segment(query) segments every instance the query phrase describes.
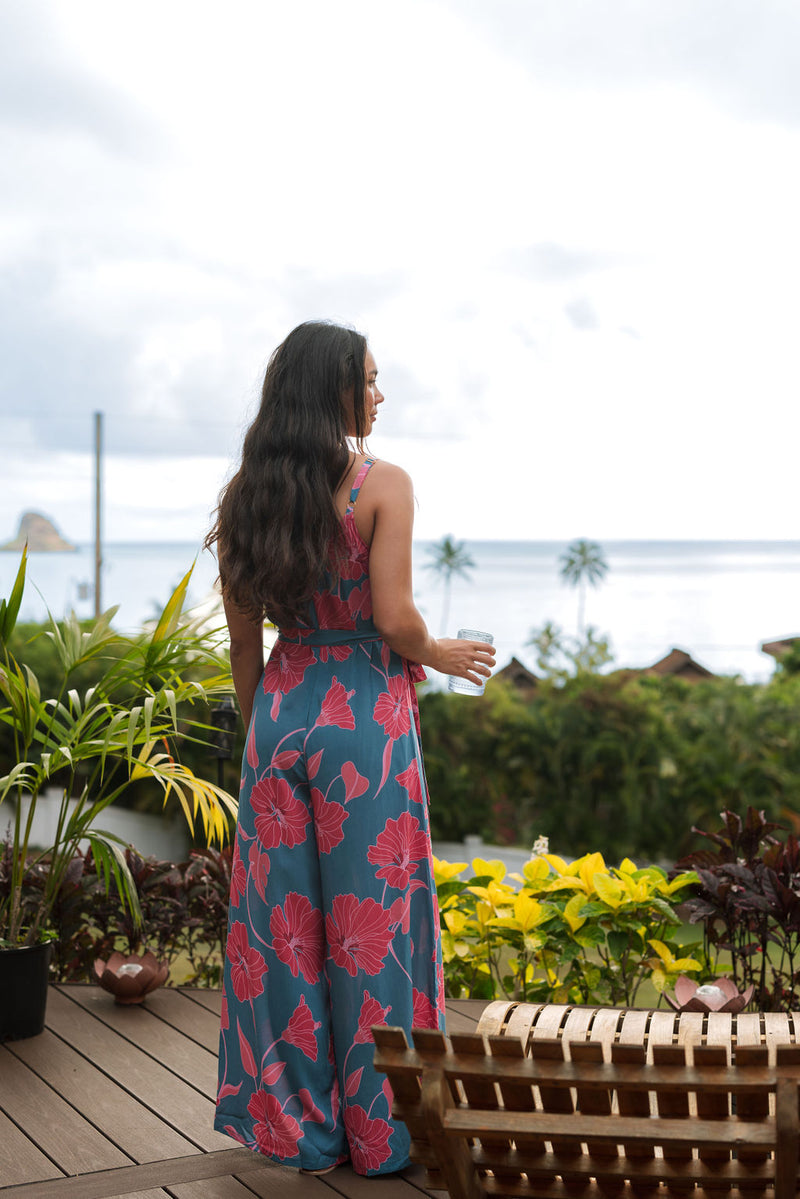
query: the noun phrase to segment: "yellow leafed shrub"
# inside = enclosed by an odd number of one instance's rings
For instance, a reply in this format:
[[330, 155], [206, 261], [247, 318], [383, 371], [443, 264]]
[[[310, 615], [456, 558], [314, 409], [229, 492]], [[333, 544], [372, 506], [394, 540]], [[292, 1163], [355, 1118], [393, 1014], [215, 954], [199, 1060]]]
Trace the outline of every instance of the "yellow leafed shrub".
[[531, 857], [520, 874], [507, 876], [502, 862], [473, 859], [471, 876], [463, 877], [469, 865], [433, 859], [441, 919], [446, 990], [451, 997], [513, 998], [534, 1002], [561, 1002], [633, 1005], [642, 982], [648, 980], [659, 993], [674, 984], [679, 974], [701, 971], [704, 963], [685, 952], [673, 939], [682, 924], [672, 903], [677, 893], [699, 881], [695, 872], [687, 872], [670, 882], [665, 871], [655, 865], [639, 868], [628, 858], [618, 867], [608, 867], [600, 853], [594, 852], [570, 862], [550, 853]]

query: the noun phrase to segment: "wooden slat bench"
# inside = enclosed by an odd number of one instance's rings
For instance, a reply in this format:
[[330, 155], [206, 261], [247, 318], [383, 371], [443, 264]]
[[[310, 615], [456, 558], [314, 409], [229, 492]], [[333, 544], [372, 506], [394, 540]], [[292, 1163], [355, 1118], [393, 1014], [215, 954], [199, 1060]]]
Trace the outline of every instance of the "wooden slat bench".
[[[680, 1018], [656, 1011], [643, 1021], [630, 1013], [560, 1008], [535, 1009], [542, 1018], [537, 1037], [528, 1019], [512, 1011], [503, 1024], [505, 1035], [454, 1034], [449, 1040], [434, 1030], [412, 1030], [413, 1049], [400, 1028], [375, 1027], [375, 1067], [388, 1075], [395, 1097], [395, 1115], [405, 1121], [412, 1135], [412, 1158], [428, 1167], [430, 1187], [446, 1187], [453, 1199], [511, 1196], [550, 1199], [656, 1199], [661, 1196], [701, 1199], [794, 1198], [798, 1179], [798, 1083], [800, 1079], [800, 1046], [789, 1043], [790, 1020], [784, 1038], [765, 1038], [762, 1020], [758, 1044], [720, 1043], [723, 1026], [707, 1017], [689, 1023], [696, 1035], [679, 1038]], [[497, 1023], [502, 1005], [490, 1005], [483, 1025]], [[626, 1019], [635, 1040], [617, 1039]], [[556, 1035], [569, 1025], [572, 1011], [575, 1037]], [[647, 1044], [647, 1033], [654, 1027], [654, 1044]]]

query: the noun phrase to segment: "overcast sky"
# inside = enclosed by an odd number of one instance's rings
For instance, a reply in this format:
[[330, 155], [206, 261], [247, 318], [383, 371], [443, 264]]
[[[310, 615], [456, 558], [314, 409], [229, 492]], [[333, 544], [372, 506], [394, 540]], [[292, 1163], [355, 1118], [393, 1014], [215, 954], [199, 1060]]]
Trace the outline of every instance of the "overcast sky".
[[44, 510], [72, 540], [92, 537], [92, 412], [104, 412], [107, 539], [200, 539], [253, 407], [267, 356], [303, 318], [330, 317], [353, 323], [370, 337], [386, 398], [371, 443], [374, 453], [406, 466], [416, 482], [419, 537], [598, 538], [799, 538], [796, 451], [800, 441], [797, 371], [800, 183], [800, 3], [787, 0], [217, 0], [0, 0], [0, 443], [0, 541], [12, 535], [23, 509]]

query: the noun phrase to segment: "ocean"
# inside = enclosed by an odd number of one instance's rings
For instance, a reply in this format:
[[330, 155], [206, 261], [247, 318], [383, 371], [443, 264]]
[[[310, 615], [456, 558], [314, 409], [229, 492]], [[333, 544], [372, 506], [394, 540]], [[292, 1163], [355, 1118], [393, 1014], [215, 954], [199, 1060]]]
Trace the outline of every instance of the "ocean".
[[[760, 651], [760, 643], [800, 633], [800, 541], [606, 541], [601, 544], [609, 569], [601, 586], [586, 589], [586, 622], [610, 639], [614, 667], [640, 667], [652, 664], [677, 646], [715, 673], [740, 675], [745, 681], [764, 681], [773, 673], [774, 661]], [[535, 671], [535, 654], [525, 646], [532, 630], [551, 620], [570, 634], [577, 630], [578, 594], [559, 580], [559, 559], [567, 543], [519, 541], [466, 541], [466, 548], [476, 563], [468, 578], [453, 578], [447, 633], [453, 635], [460, 626], [493, 632], [501, 667], [514, 655]], [[161, 608], [180, 578], [195, 563], [189, 591], [191, 604], [207, 600], [217, 572], [213, 558], [191, 543], [108, 543], [104, 548], [102, 607], [120, 605], [115, 624], [130, 632]], [[73, 608], [82, 617], [93, 613], [94, 546], [81, 544], [74, 553], [31, 553], [21, 619], [43, 620], [47, 607], [58, 618]], [[440, 579], [425, 567], [431, 542], [417, 542], [414, 547], [415, 598], [433, 633], [440, 634], [444, 591]], [[8, 597], [18, 565], [19, 555], [0, 552], [0, 597]]]

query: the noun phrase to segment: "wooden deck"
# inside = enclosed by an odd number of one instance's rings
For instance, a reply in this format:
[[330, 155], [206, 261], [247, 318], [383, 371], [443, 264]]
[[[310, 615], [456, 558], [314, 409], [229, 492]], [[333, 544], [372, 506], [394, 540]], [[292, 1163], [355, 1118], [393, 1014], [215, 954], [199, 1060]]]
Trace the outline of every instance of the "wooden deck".
[[[50, 988], [45, 1032], [37, 1037], [0, 1045], [0, 1199], [102, 1199], [123, 1194], [135, 1199], [282, 1199], [335, 1199], [415, 1199], [444, 1193], [425, 1190], [423, 1169], [417, 1166], [386, 1178], [364, 1179], [344, 1165], [321, 1179], [274, 1165], [213, 1130], [220, 992], [163, 988], [149, 996], [144, 1006], [118, 1007], [111, 996], [96, 986], [71, 984]], [[473, 1032], [485, 1004], [480, 1001], [448, 1001], [448, 1032]]]

